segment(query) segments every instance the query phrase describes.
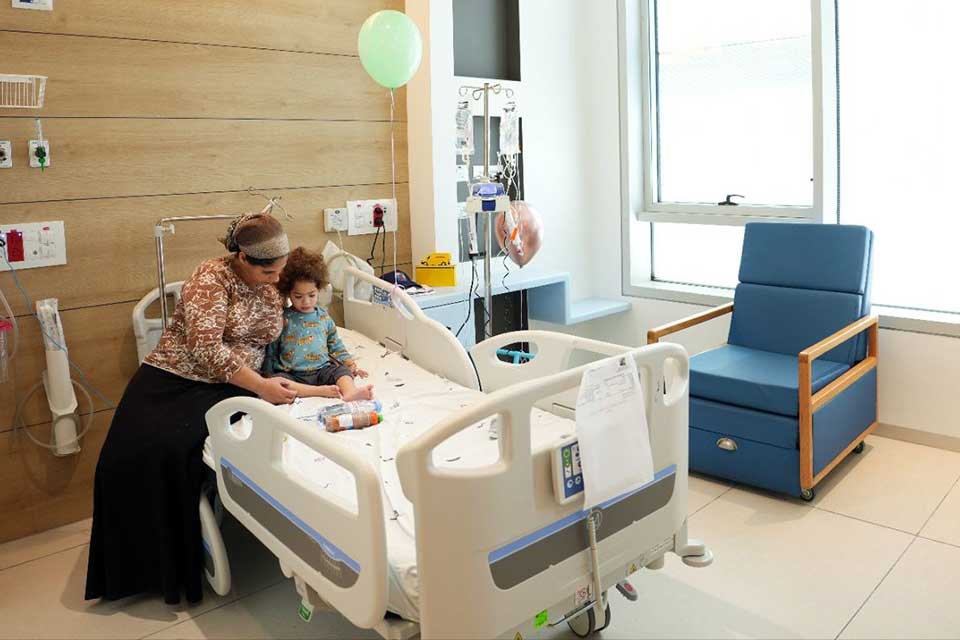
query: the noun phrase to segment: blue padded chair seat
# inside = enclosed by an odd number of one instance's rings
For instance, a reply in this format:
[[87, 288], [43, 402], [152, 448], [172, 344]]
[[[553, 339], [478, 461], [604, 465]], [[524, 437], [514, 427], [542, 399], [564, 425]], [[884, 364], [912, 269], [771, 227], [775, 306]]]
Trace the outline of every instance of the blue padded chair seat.
[[[736, 345], [726, 345], [697, 355], [690, 359], [690, 395], [718, 402], [789, 416], [798, 416], [799, 410], [798, 391], [798, 357], [753, 349]], [[817, 358], [812, 364], [812, 386], [815, 393], [848, 370], [850, 365]]]

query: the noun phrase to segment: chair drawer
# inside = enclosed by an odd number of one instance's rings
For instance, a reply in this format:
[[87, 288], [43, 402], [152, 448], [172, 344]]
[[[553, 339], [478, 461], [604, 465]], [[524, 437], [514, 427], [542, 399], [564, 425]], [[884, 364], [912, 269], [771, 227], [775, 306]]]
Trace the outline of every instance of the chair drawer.
[[795, 449], [789, 449], [748, 439], [738, 436], [690, 427], [689, 440], [690, 470], [742, 483], [796, 496], [800, 494], [799, 473], [799, 452]]

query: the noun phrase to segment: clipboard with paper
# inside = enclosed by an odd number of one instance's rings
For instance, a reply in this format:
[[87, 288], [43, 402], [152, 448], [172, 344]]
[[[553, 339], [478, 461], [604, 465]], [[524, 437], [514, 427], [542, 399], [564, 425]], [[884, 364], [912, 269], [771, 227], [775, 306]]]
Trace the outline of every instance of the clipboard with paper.
[[655, 475], [644, 396], [635, 359], [627, 356], [617, 356], [594, 363], [587, 368], [582, 377], [576, 408], [576, 427], [584, 485], [584, 509], [588, 510], [627, 492], [634, 490], [652, 481]]

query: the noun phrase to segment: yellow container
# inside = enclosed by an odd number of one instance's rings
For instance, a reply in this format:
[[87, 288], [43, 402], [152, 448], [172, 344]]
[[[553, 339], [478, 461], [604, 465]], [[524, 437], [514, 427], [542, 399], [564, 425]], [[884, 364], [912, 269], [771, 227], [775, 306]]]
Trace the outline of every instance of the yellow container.
[[452, 264], [452, 257], [450, 253], [432, 253], [420, 262], [416, 269], [415, 281], [420, 284], [433, 287], [456, 287], [456, 265]]

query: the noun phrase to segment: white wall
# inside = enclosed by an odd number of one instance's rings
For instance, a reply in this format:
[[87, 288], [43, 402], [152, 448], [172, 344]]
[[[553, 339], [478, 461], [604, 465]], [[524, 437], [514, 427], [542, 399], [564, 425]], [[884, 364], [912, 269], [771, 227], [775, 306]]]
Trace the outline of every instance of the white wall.
[[[575, 0], [523, 0], [520, 4], [521, 40], [521, 83], [502, 83], [514, 89], [523, 124], [524, 197], [544, 217], [544, 246], [529, 267], [571, 272], [574, 297], [594, 296], [598, 283], [594, 268], [594, 230], [598, 209], [616, 219], [619, 210], [618, 143], [616, 136], [593, 136], [593, 119], [612, 90], [615, 104], [617, 76], [601, 75], [602, 84], [591, 88], [592, 66], [598, 62], [616, 67], [616, 48], [609, 52], [600, 42], [608, 31], [615, 33], [616, 13], [591, 11], [592, 3]], [[453, 77], [452, 3], [447, 0], [407, 0], [407, 12], [429, 39], [422, 70], [408, 88], [412, 240], [415, 260], [432, 251], [457, 251], [456, 184], [453, 145], [458, 89], [462, 84], [480, 85], [485, 79]], [[598, 195], [591, 187], [609, 171], [609, 189]], [[491, 112], [498, 116], [502, 96], [493, 98]], [[474, 113], [482, 116], [482, 103], [473, 103]], [[609, 249], [619, 253], [618, 236]], [[481, 164], [480, 146], [472, 163]], [[619, 296], [618, 286], [605, 288]], [[429, 118], [422, 113], [429, 107]], [[603, 58], [593, 57], [596, 50]]]
[[[524, 114], [525, 161], [527, 197], [545, 215], [546, 241], [534, 264], [571, 271], [576, 296], [621, 297], [620, 143], [616, 0], [524, 0], [520, 3], [522, 81], [518, 88], [518, 101]], [[887, 330], [880, 331], [880, 422], [939, 436], [960, 439], [960, 339]], [[573, 326], [548, 328], [631, 345], [644, 344], [647, 329], [704, 310], [702, 306], [633, 298], [632, 309], [627, 313]], [[444, 84], [445, 97], [432, 105], [447, 112], [433, 117], [446, 130], [444, 146], [452, 146], [456, 80], [452, 76], [452, 18], [449, 0], [430, 1], [431, 20], [444, 19], [444, 25], [431, 24], [431, 46], [434, 56], [446, 55], [449, 64], [448, 77], [432, 77], [433, 85]], [[722, 319], [675, 336], [692, 354], [724, 342], [730, 320]], [[452, 162], [443, 163], [450, 175], [437, 188], [439, 200], [456, 203]], [[434, 224], [433, 212], [426, 216], [422, 211], [414, 217], [414, 239], [419, 224]], [[438, 229], [447, 229], [447, 221], [437, 216]], [[407, 0], [408, 12], [412, 6], [429, 0]], [[440, 30], [445, 30], [441, 48], [437, 38]], [[437, 238], [451, 237], [448, 230], [437, 234]], [[415, 146], [411, 130], [411, 154]]]

